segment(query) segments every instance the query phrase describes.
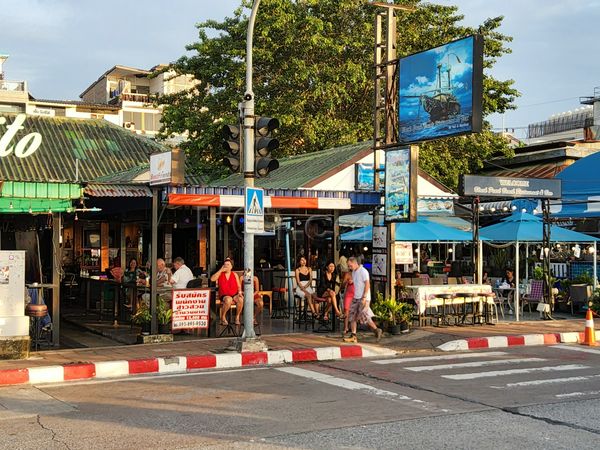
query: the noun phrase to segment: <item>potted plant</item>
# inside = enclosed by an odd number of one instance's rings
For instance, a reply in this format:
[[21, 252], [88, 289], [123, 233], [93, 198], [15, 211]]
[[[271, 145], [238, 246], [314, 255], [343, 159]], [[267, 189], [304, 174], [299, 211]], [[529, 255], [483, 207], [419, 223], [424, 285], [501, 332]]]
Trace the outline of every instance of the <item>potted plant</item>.
[[386, 329], [388, 325], [389, 319], [389, 312], [387, 307], [384, 301], [383, 293], [377, 293], [375, 302], [371, 306], [374, 316], [373, 318], [381, 329]]
[[137, 325], [141, 326], [141, 334], [149, 334], [151, 330], [150, 331], [151, 325], [151, 315], [150, 310], [146, 302], [141, 302], [136, 312], [132, 317], [132, 322]]
[[164, 299], [159, 296], [158, 298], [157, 311], [157, 319], [159, 327], [159, 334], [171, 334], [171, 329], [172, 309], [168, 307], [167, 303]]
[[414, 313], [414, 305], [404, 302], [398, 302], [398, 309], [396, 315], [396, 319], [399, 323], [401, 333], [408, 333], [410, 330], [410, 326]]

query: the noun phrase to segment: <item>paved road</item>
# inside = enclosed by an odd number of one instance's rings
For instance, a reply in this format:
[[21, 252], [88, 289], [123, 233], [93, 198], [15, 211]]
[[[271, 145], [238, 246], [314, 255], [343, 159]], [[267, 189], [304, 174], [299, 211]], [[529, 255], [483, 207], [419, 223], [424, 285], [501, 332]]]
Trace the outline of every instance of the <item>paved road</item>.
[[169, 448], [376, 448], [547, 449], [598, 448], [600, 436], [600, 350], [574, 346], [534, 347], [473, 353], [420, 355], [380, 360], [358, 360], [243, 370], [236, 370], [70, 384], [0, 389], [0, 449]]

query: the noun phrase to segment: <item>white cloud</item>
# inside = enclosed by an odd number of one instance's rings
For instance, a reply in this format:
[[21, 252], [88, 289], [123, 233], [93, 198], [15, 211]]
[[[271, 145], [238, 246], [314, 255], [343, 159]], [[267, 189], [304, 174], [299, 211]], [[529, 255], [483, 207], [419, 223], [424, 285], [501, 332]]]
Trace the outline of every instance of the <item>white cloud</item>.
[[426, 84], [429, 80], [428, 79], [426, 76], [417, 76], [416, 79], [417, 83], [422, 85]]

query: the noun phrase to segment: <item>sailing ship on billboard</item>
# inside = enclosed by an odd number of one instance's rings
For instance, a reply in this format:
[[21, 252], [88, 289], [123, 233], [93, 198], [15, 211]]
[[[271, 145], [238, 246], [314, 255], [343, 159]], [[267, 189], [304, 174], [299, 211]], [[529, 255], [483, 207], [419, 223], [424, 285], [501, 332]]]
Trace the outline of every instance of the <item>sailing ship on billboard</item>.
[[399, 142], [403, 144], [419, 142], [468, 133], [481, 131], [482, 119], [481, 109], [482, 95], [483, 40], [481, 36], [473, 35], [441, 46], [408, 56], [399, 60]]

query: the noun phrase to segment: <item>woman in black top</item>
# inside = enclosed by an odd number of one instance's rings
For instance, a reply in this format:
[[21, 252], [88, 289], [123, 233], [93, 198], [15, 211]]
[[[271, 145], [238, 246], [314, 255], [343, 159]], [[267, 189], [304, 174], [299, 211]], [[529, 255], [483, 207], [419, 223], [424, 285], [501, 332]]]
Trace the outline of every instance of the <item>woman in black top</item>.
[[321, 274], [318, 286], [317, 293], [318, 297], [325, 298], [333, 306], [336, 316], [341, 319], [344, 319], [344, 316], [338, 307], [337, 300], [337, 296], [335, 291], [337, 283], [337, 279], [335, 271], [335, 265], [333, 262], [329, 262], [325, 267]]

